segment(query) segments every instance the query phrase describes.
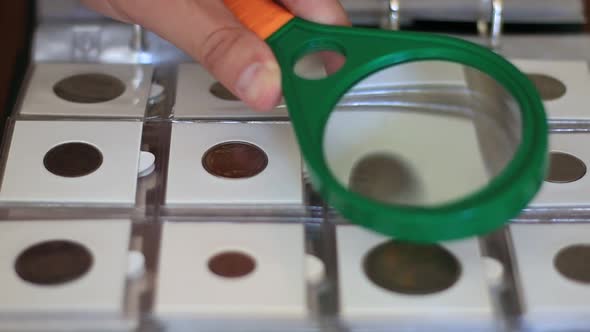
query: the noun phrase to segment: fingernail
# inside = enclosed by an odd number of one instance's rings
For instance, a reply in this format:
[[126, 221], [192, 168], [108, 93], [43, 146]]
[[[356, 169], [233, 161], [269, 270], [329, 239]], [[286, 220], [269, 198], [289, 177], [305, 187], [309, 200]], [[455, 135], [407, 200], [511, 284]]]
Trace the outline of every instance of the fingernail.
[[267, 62], [265, 63], [255, 63], [250, 65], [243, 71], [238, 80], [236, 87], [237, 93], [244, 99], [249, 102], [255, 102], [260, 98], [268, 91], [273, 89], [280, 84], [280, 70], [278, 65], [274, 62]]

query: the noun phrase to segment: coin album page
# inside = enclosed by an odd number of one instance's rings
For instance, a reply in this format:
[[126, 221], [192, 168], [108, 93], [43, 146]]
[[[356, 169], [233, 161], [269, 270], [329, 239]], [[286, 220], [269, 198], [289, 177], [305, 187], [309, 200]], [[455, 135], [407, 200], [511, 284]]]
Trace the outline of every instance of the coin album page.
[[[39, 21], [34, 31], [31, 61], [3, 133], [0, 172], [0, 331], [343, 331], [545, 331], [566, 332], [590, 330], [590, 180], [587, 169], [590, 164], [590, 118], [585, 108], [590, 104], [589, 40], [576, 1], [543, 1], [535, 11], [519, 2], [506, 7], [505, 28], [496, 50], [529, 78], [542, 99], [549, 122], [549, 167], [540, 191], [520, 214], [489, 234], [433, 244], [413, 244], [364, 228], [345, 218], [317, 193], [283, 99], [275, 109], [264, 113], [251, 110], [202, 66], [156, 35], [135, 26], [98, 18], [73, 0], [41, 1], [37, 4]], [[401, 198], [427, 203], [437, 202], [486, 182], [500, 152], [516, 150], [516, 143], [479, 146], [477, 130], [460, 117], [411, 119], [408, 114], [366, 111], [360, 121], [355, 115], [368, 97], [377, 96], [389, 106], [429, 101], [423, 93], [444, 85], [459, 91], [472, 83], [468, 72], [438, 62], [414, 64], [364, 80], [354, 92], [357, 100], [344, 105], [327, 127], [334, 129], [325, 139], [327, 161], [336, 176], [368, 196], [396, 189]], [[442, 31], [491, 48], [491, 30], [480, 35], [468, 7], [454, 14], [452, 6], [468, 6], [455, 1], [437, 2], [444, 19], [416, 2], [397, 22], [394, 9], [368, 1], [342, 1], [354, 24], [371, 28], [438, 31], [451, 20], [468, 32]], [[377, 153], [351, 167], [361, 147], [387, 153], [386, 140], [399, 142], [399, 158], [425, 154], [433, 158], [406, 167]], [[384, 180], [393, 172], [405, 181], [415, 173], [448, 175], [405, 188], [403, 181]], [[304, 72], [320, 76], [322, 68], [314, 61], [301, 64]], [[482, 104], [497, 97], [487, 84], [482, 91]], [[470, 158], [482, 148], [497, 154], [490, 158]], [[520, 121], [507, 119], [504, 128], [518, 128]], [[409, 82], [423, 90], [396, 89]], [[544, 34], [558, 25], [573, 29]], [[511, 31], [523, 25], [538, 32]], [[529, 22], [532, 15], [539, 18], [538, 26]], [[386, 123], [396, 130], [378, 130]]]

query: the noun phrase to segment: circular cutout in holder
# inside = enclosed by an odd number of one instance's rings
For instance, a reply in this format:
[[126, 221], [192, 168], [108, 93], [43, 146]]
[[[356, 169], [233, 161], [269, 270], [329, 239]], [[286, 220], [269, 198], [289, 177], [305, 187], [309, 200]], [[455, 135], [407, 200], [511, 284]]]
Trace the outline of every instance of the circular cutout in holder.
[[53, 88], [54, 93], [59, 97], [69, 102], [88, 104], [106, 102], [115, 99], [123, 94], [126, 88], [125, 84], [119, 79], [113, 76], [99, 73], [85, 73], [71, 76], [63, 79], [56, 83]]
[[216, 275], [225, 278], [239, 278], [244, 277], [252, 273], [256, 266], [255, 260], [245, 253], [234, 251], [228, 251], [216, 255], [211, 258], [208, 263], [209, 270]]
[[577, 181], [586, 175], [587, 167], [583, 161], [573, 155], [561, 152], [551, 152], [550, 157], [550, 167], [549, 172], [546, 178], [546, 182], [561, 183], [569, 183]]
[[346, 59], [342, 53], [334, 50], [322, 50], [308, 53], [301, 57], [295, 64], [293, 69], [296, 75], [302, 78], [310, 80], [316, 80], [323, 79], [332, 75], [340, 70], [344, 66]]
[[409, 295], [426, 295], [441, 292], [451, 287], [459, 280], [461, 273], [461, 265], [455, 256], [439, 245], [422, 245], [393, 241], [388, 241], [372, 249], [364, 259], [364, 270], [366, 275], [375, 285], [392, 292]]
[[102, 153], [95, 147], [87, 143], [79, 142], [64, 143], [54, 147], [45, 154], [43, 162], [46, 169], [53, 174], [64, 177], [81, 177], [93, 173], [102, 165], [103, 159]]
[[68, 241], [57, 240], [39, 243], [28, 248], [21, 253], [17, 258], [14, 265], [15, 270], [17, 274], [21, 279], [34, 284], [51, 286], [62, 284], [76, 280], [86, 274], [90, 269], [93, 263], [93, 258], [90, 252], [83, 245]]
[[234, 179], [247, 178], [253, 177], [265, 170], [268, 164], [268, 158], [265, 152], [257, 146], [250, 143], [242, 142], [226, 142], [214, 146], [204, 153], [202, 164], [206, 171], [215, 176]]
[[224, 100], [233, 101], [237, 101], [241, 100], [237, 97], [229, 90], [223, 85], [219, 82], [215, 82], [217, 83], [212, 84], [209, 90], [211, 94], [218, 98]]
[[563, 249], [555, 256], [554, 263], [556, 269], [565, 277], [573, 281], [590, 284], [590, 244], [582, 244], [578, 245], [573, 245]]
[[559, 80], [553, 77], [547, 75], [541, 74], [533, 74], [535, 73], [527, 75], [536, 87], [542, 99], [548, 101], [555, 100], [560, 98], [564, 96], [567, 90], [566, 86]]

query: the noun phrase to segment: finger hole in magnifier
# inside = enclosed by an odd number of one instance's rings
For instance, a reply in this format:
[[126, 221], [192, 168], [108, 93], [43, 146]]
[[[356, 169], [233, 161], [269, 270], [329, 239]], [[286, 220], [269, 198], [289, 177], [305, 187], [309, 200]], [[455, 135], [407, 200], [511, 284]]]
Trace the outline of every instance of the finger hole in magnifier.
[[320, 50], [305, 54], [305, 55], [298, 59], [293, 69], [296, 75], [302, 78], [310, 80], [317, 80], [326, 78], [336, 73], [343, 67], [346, 62], [346, 57], [341, 52], [333, 50]]

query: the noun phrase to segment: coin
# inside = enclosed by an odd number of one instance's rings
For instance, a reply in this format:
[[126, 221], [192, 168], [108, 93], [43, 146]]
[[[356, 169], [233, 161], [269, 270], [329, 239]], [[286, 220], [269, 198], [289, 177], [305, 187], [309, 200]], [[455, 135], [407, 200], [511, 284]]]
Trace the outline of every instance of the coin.
[[584, 162], [575, 156], [561, 152], [551, 152], [550, 157], [550, 165], [549, 172], [546, 178], [546, 181], [556, 183], [570, 183], [578, 180], [585, 176], [587, 169]]
[[65, 100], [76, 103], [99, 103], [109, 101], [121, 96], [124, 92], [126, 87], [122, 81], [115, 77], [108, 75], [96, 73], [89, 73], [85, 74], [79, 74], [65, 78], [56, 83], [53, 88], [54, 93], [59, 97]]
[[100, 151], [95, 147], [89, 144], [81, 142], [69, 142], [54, 147], [46, 153], [43, 161], [46, 169], [53, 174], [64, 177], [78, 177], [90, 174], [98, 169], [102, 165], [103, 157]]
[[233, 251], [231, 252], [224, 252], [214, 256], [209, 261], [208, 266], [211, 272], [219, 276], [226, 278], [237, 278], [246, 276], [254, 271], [256, 264], [253, 258], [246, 254], [239, 252]]
[[214, 95], [216, 97], [225, 100], [233, 101], [237, 101], [240, 99], [235, 96], [235, 95], [219, 82], [217, 82], [210, 86], [210, 93]]
[[247, 178], [255, 176], [264, 171], [268, 164], [268, 158], [265, 152], [258, 147], [252, 144], [244, 142], [226, 142], [214, 146], [205, 153], [202, 160], [202, 165], [209, 173], [220, 177], [236, 179], [239, 178]]
[[541, 74], [536, 74], [528, 74], [529, 79], [531, 80], [536, 87], [542, 99], [548, 101], [558, 99], [565, 95], [567, 89], [565, 85], [559, 80], [553, 77], [547, 75]]
[[394, 241], [388, 241], [377, 246], [368, 253], [364, 261], [364, 271], [368, 278], [376, 285], [386, 290], [397, 293], [411, 295], [426, 295], [443, 291], [454, 285], [458, 280], [461, 274], [461, 265], [454, 255], [438, 245], [423, 245]]
[[579, 245], [573, 245], [563, 249], [555, 256], [554, 263], [555, 268], [565, 277], [571, 280], [583, 283], [590, 283], [590, 244], [581, 244]]
[[89, 271], [93, 263], [93, 259], [91, 254], [86, 248], [79, 244], [68, 241], [57, 240], [44, 242], [31, 246], [20, 254], [16, 260], [14, 267], [17, 274], [20, 278], [28, 282], [39, 285], [57, 285], [73, 281], [81, 277]]

